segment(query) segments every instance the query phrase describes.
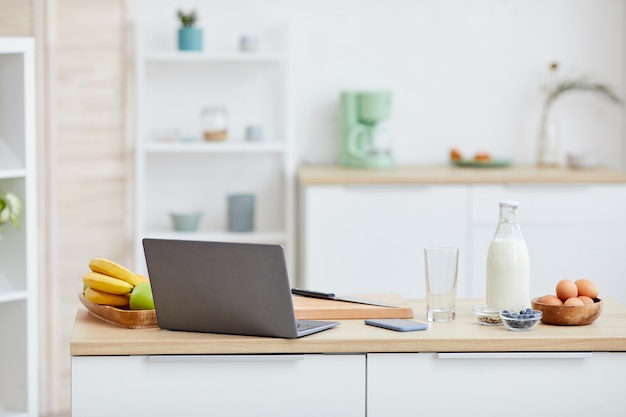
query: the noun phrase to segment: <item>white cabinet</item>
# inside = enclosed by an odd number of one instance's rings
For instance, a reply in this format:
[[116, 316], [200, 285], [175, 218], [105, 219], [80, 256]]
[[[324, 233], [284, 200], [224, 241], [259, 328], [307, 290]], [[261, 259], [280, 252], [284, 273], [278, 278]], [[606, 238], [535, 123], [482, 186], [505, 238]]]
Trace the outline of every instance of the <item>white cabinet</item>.
[[386, 417], [416, 415], [458, 416], [479, 414], [486, 417], [497, 416], [526, 417], [530, 415], [566, 415], [577, 416], [602, 414], [616, 416], [626, 415], [626, 403], [623, 399], [623, 387], [607, 375], [624, 375], [626, 371], [626, 354], [622, 352], [542, 352], [514, 353], [443, 353], [367, 354], [368, 374], [367, 417]]
[[[366, 374], [365, 355], [334, 355], [309, 354], [305, 355], [194, 355], [72, 357], [72, 415], [76, 417], [93, 417], [117, 415], [122, 409], [124, 415], [183, 416], [269, 416], [274, 417], [309, 416], [348, 417], [365, 415]], [[107, 397], [96, 402], [90, 401], [94, 392], [100, 392]]]
[[10, 223], [3, 226], [0, 245], [0, 416], [38, 416], [37, 323], [37, 302], [36, 207], [35, 102], [34, 41], [30, 38], [0, 38], [0, 193], [13, 192], [23, 203], [23, 212], [19, 219], [20, 225], [16, 231]]
[[418, 185], [325, 185], [302, 187], [302, 222], [303, 232], [300, 285], [310, 289], [340, 293], [364, 293], [387, 292], [398, 293], [410, 298], [423, 298], [425, 294], [423, 249], [427, 246], [455, 246], [460, 248], [459, 283], [459, 294], [463, 295], [468, 282], [463, 270], [468, 256], [466, 227], [468, 207], [467, 187], [458, 185], [442, 186]]
[[[142, 241], [144, 237], [268, 243], [285, 245], [289, 269], [293, 270], [293, 159], [289, 123], [288, 62], [287, 33], [273, 46], [253, 52], [226, 50], [187, 52], [143, 49], [139, 29], [136, 66], [136, 214], [135, 251], [136, 270], [146, 272]], [[250, 232], [227, 232], [227, 195], [242, 193], [255, 195], [254, 231]], [[226, 109], [228, 139], [221, 141], [206, 141], [202, 136], [201, 112], [204, 108], [218, 106]], [[194, 232], [174, 232], [170, 216], [171, 210], [199, 210], [202, 214], [199, 229]], [[263, 133], [262, 140], [246, 140], [246, 128], [251, 125], [261, 126]]]
[[477, 278], [471, 296], [480, 297], [484, 292], [487, 248], [494, 232], [498, 216], [498, 200], [507, 198], [519, 201], [518, 216], [522, 232], [529, 248], [531, 277], [531, 297], [554, 293], [556, 284], [561, 279], [587, 278], [595, 281], [601, 290], [600, 296], [613, 298], [626, 303], [626, 282], [623, 278], [623, 273], [626, 269], [626, 258], [624, 254], [624, 242], [626, 238], [626, 184], [510, 184], [506, 185], [472, 185], [471, 235], [473, 255], [471, 261], [471, 275]]
[[458, 296], [465, 298], [484, 298], [485, 291], [486, 256], [498, 219], [498, 201], [505, 199], [519, 200], [519, 222], [530, 251], [531, 284], [530, 295], [534, 297], [554, 292], [555, 284], [562, 279], [589, 278], [599, 285], [601, 292], [600, 297], [610, 297], [626, 304], [626, 283], [621, 272], [626, 270], [626, 259], [623, 255], [626, 224], [626, 183], [584, 183], [564, 184], [539, 183], [427, 185], [308, 185], [301, 188], [301, 285], [311, 289], [339, 292], [397, 292], [408, 298], [424, 298], [423, 248], [431, 244], [460, 247]]
[[[506, 410], [507, 415], [524, 417], [533, 413], [539, 403], [546, 413], [578, 415], [591, 415], [599, 410], [608, 415], [625, 415], [626, 405], [621, 399], [621, 387], [605, 375], [626, 373], [626, 354], [622, 352], [476, 352], [464, 353], [297, 354], [243, 355], [72, 356], [72, 416], [106, 417], [122, 410], [129, 415], [238, 416], [242, 415], [273, 416], [382, 416], [429, 415], [454, 416], [464, 413], [480, 398], [489, 406], [480, 408], [486, 417], [502, 415]], [[97, 392], [110, 394], [109, 400], [97, 401], [94, 396]], [[566, 398], [580, 398], [582, 386], [589, 401], [573, 401]], [[566, 400], [556, 402], [555, 395]]]

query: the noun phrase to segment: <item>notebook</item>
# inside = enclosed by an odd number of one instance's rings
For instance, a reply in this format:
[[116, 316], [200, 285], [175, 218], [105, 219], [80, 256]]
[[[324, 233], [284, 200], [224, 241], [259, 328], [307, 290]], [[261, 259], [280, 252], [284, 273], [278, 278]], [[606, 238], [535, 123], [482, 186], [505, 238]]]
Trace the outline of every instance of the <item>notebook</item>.
[[143, 244], [146, 261], [153, 294], [158, 325], [163, 329], [185, 331], [291, 338], [301, 337], [337, 326], [339, 322], [304, 320], [296, 320], [293, 305], [283, 246], [278, 245], [241, 243], [176, 240], [145, 238]]

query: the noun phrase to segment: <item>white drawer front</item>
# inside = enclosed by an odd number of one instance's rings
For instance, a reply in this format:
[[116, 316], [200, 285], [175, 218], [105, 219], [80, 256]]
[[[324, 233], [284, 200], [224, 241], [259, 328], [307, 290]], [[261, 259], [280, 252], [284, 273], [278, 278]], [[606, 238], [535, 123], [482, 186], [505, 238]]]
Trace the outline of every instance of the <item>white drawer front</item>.
[[416, 354], [368, 354], [368, 417], [421, 416], [435, 415], [441, 417], [471, 415], [491, 416], [524, 417], [537, 415], [582, 416], [591, 415], [626, 416], [626, 403], [623, 398], [623, 386], [610, 375], [626, 375], [626, 353], [596, 353], [590, 354], [560, 353], [500, 353], [440, 355], [436, 353], [420, 353]]
[[512, 199], [520, 202], [519, 213], [519, 220], [523, 231], [524, 225], [531, 224], [610, 224], [625, 224], [626, 200], [626, 184], [511, 184], [507, 185], [480, 185], [472, 186], [472, 206], [471, 213], [472, 223], [492, 225], [494, 232], [498, 217], [498, 201], [506, 199]]
[[365, 355], [281, 355], [179, 356], [162, 356], [72, 357], [72, 417], [109, 417], [113, 415], [138, 416], [271, 416], [365, 416]]

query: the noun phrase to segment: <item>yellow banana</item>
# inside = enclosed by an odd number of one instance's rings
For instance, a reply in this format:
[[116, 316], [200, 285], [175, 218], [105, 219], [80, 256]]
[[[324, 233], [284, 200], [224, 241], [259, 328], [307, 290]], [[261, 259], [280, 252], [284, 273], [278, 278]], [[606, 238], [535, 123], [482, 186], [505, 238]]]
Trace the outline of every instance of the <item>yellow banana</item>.
[[123, 295], [132, 292], [134, 286], [126, 281], [96, 272], [88, 272], [83, 277], [83, 283], [88, 286], [94, 289], [112, 294]]
[[84, 292], [85, 298], [93, 303], [103, 305], [108, 305], [118, 307], [123, 307], [128, 306], [129, 302], [129, 297], [125, 295], [120, 295], [112, 294], [96, 290], [90, 287], [87, 287]]
[[93, 272], [97, 272], [106, 275], [123, 280], [134, 286], [135, 286], [142, 282], [138, 275], [119, 264], [113, 261], [103, 258], [93, 258], [89, 263], [89, 267]]

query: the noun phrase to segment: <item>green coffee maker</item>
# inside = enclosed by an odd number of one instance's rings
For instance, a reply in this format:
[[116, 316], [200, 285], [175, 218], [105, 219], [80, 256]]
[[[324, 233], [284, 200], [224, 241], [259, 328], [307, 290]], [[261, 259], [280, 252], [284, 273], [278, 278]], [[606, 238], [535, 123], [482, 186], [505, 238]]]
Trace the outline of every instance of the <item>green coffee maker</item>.
[[341, 95], [341, 132], [340, 165], [352, 167], [381, 169], [394, 167], [395, 163], [392, 153], [391, 144], [391, 138], [388, 125], [391, 107], [391, 92], [385, 91], [343, 91]]

